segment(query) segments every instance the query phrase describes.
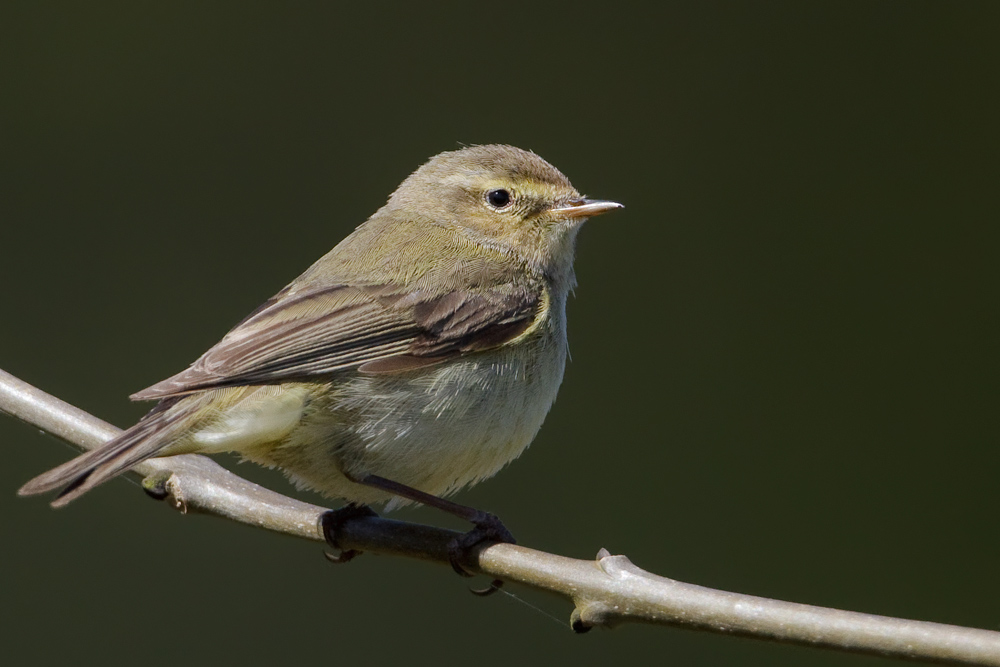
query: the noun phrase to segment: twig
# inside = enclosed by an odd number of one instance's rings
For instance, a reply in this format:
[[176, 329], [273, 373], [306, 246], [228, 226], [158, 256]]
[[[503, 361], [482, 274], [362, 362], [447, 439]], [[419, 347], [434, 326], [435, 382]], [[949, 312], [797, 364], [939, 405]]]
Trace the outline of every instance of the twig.
[[[677, 626], [827, 648], [949, 664], [1000, 665], [1000, 633], [920, 621], [905, 620], [780, 601], [710, 589], [654, 575], [634, 566], [626, 557], [601, 550], [595, 562], [573, 559], [508, 544], [491, 544], [472, 551], [465, 566], [471, 571], [562, 595], [573, 602], [572, 627], [581, 633], [595, 626], [611, 627], [624, 622], [641, 622]], [[132, 471], [152, 494], [161, 493], [173, 507], [185, 512], [212, 514], [266, 529], [316, 541], [324, 541], [318, 523], [326, 509], [283, 496], [238, 477], [204, 456], [187, 455], [146, 461]], [[0, 370], [0, 410], [78, 447], [91, 450], [115, 436], [120, 430]], [[458, 533], [433, 527], [378, 518], [361, 518], [345, 521], [337, 537], [341, 548], [403, 556], [448, 563], [447, 544]]]

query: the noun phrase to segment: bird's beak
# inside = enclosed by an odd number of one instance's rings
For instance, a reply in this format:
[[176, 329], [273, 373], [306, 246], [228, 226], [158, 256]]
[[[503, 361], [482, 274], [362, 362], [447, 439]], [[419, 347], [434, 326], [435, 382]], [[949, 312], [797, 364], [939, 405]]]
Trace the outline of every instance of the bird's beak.
[[622, 204], [612, 201], [598, 200], [580, 198], [567, 201], [549, 211], [556, 219], [573, 219], [591, 217], [602, 214], [615, 209], [625, 208]]

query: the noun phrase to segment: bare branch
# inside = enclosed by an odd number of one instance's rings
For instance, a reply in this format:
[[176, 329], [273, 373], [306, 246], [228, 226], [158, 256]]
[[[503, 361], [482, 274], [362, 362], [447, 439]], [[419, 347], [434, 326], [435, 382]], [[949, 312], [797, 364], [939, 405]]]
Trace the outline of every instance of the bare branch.
[[[836, 610], [709, 589], [650, 574], [632, 564], [625, 556], [612, 556], [602, 549], [596, 561], [572, 559], [509, 544], [492, 544], [473, 551], [466, 566], [471, 571], [562, 595], [576, 604], [572, 619], [576, 631], [628, 622], [642, 622], [691, 628], [849, 651], [952, 664], [1000, 665], [1000, 633], [996, 632]], [[182, 511], [212, 514], [269, 530], [323, 542], [318, 520], [327, 509], [297, 501], [244, 480], [205, 457], [190, 455], [148, 460], [128, 474], [138, 477], [149, 492], [163, 495], [172, 506]], [[0, 410], [83, 449], [93, 449], [118, 434], [120, 430], [0, 370]], [[447, 543], [458, 534], [448, 530], [379, 518], [359, 518], [345, 522], [337, 539], [344, 548], [448, 563]]]

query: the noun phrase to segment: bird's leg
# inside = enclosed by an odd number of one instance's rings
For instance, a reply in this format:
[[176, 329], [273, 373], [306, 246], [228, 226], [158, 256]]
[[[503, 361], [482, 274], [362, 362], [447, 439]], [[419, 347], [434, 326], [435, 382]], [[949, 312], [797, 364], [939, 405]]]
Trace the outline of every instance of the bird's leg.
[[[492, 541], [515, 544], [516, 540], [496, 515], [459, 504], [376, 475], [367, 475], [353, 481], [358, 483], [380, 489], [401, 497], [444, 511], [474, 524], [475, 528], [452, 541], [448, 546], [450, 563], [455, 571], [462, 576], [473, 576], [460, 563], [466, 559], [471, 548], [484, 541]], [[487, 590], [473, 592], [484, 596], [496, 591], [503, 583], [496, 579]]]
[[362, 553], [361, 551], [351, 549], [345, 550], [338, 544], [337, 534], [344, 523], [353, 519], [378, 516], [379, 515], [366, 505], [350, 503], [334, 511], [326, 512], [321, 516], [320, 523], [326, 543], [338, 550], [337, 554], [326, 552], [327, 559], [335, 563], [346, 563]]

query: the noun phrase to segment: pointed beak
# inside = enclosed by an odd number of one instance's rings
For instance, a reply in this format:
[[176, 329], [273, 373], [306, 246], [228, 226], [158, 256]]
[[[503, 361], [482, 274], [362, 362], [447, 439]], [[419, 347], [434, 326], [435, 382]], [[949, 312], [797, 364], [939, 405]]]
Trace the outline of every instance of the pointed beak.
[[573, 219], [591, 217], [596, 216], [616, 209], [625, 208], [622, 204], [612, 201], [599, 200], [580, 198], [570, 200], [555, 208], [550, 209], [550, 213], [557, 219]]

